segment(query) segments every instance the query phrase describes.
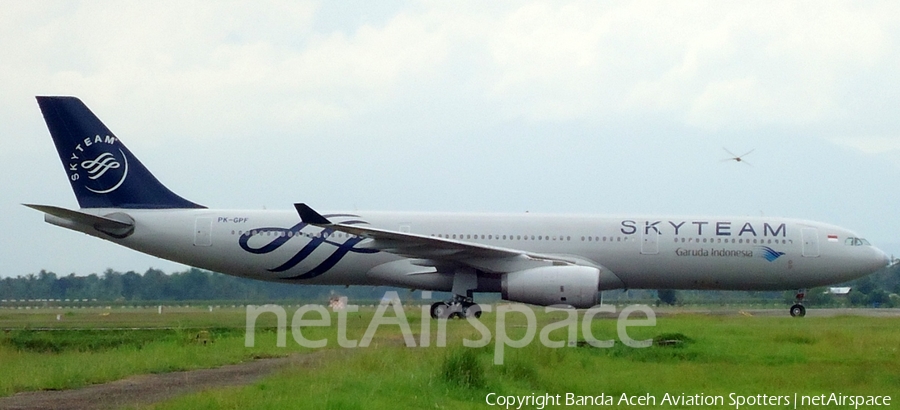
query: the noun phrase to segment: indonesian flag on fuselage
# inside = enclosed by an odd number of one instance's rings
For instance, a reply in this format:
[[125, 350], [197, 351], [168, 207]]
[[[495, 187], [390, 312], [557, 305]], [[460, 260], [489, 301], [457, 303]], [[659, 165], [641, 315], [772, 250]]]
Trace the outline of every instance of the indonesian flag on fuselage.
[[834, 234], [828, 234], [827, 237], [828, 241], [833, 242], [837, 242], [838, 240], [838, 235]]

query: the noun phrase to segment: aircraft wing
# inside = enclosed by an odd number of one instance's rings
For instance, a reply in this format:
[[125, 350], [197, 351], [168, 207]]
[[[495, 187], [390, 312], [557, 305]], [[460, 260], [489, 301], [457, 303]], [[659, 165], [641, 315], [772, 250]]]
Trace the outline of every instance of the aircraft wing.
[[597, 267], [594, 263], [575, 257], [542, 254], [482, 244], [361, 226], [333, 223], [305, 204], [299, 202], [295, 207], [302, 221], [309, 224], [371, 239], [373, 241], [360, 245], [409, 258], [417, 259], [416, 264], [425, 266], [456, 265], [468, 266], [490, 273], [502, 273], [545, 266], [585, 265]]

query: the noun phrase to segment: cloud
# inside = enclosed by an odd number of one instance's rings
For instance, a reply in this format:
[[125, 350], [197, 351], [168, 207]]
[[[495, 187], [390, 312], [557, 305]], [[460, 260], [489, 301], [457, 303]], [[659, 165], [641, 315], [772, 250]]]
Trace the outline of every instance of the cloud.
[[[864, 75], [866, 68], [884, 63], [897, 33], [896, 21], [884, 10], [877, 8], [865, 10], [850, 10], [842, 3], [823, 3], [813, 9], [797, 7], [794, 3], [757, 3], [736, 6], [715, 3], [708, 9], [695, 9], [686, 21], [662, 23], [668, 30], [656, 30], [660, 40], [649, 44], [664, 45], [670, 50], [652, 49], [641, 50], [642, 54], [660, 53], [671, 57], [658, 75], [650, 75], [639, 80], [632, 89], [627, 103], [636, 110], [646, 107], [668, 113], [691, 125], [711, 131], [804, 125], [841, 115], [839, 107], [842, 96], [858, 90], [843, 88], [848, 78]], [[675, 34], [668, 41], [662, 38], [666, 31]]]
[[[762, 204], [805, 216], [809, 207], [794, 210], [784, 196], [798, 192], [792, 183], [770, 199], [758, 195], [773, 180], [794, 179], [826, 157], [833, 163], [857, 164], [863, 157], [888, 169], [870, 170], [878, 182], [896, 180], [897, 164], [884, 159], [900, 147], [900, 75], [900, 3], [670, 2], [340, 2], [216, 2], [170, 1], [8, 2], [0, 15], [0, 138], [9, 149], [2, 152], [4, 175], [16, 175], [7, 197], [63, 204], [72, 202], [33, 97], [42, 94], [78, 95], [172, 188], [210, 204], [290, 204], [298, 196], [343, 206], [419, 209], [536, 209], [589, 211], [679, 208], [694, 211], [699, 205], [726, 211]], [[722, 145], [743, 152], [755, 148], [751, 167], [721, 168]], [[5, 245], [7, 259], [41, 247], [45, 237], [32, 236]], [[31, 211], [7, 207], [12, 230], [33, 230]], [[199, 162], [216, 180], [199, 185], [184, 168]], [[821, 175], [822, 181], [851, 175], [847, 172]], [[756, 186], [746, 179], [765, 172]], [[734, 184], [715, 185], [720, 177]]]
[[[11, 49], [9, 63], [0, 68], [9, 78], [19, 78], [18, 94], [41, 92], [90, 95], [93, 103], [113, 106], [134, 98], [155, 109], [176, 106], [180, 123], [190, 135], [218, 138], [247, 122], [268, 123], [280, 130], [322, 129], [381, 109], [385, 102], [403, 98], [400, 93], [434, 99], [435, 89], [466, 87], [479, 91], [469, 96], [468, 103], [497, 113], [497, 120], [566, 121], [646, 120], [648, 114], [710, 131], [801, 125], [848, 114], [839, 108], [842, 97], [857, 90], [846, 89], [852, 78], [884, 62], [897, 41], [896, 6], [884, 4], [864, 8], [843, 3], [823, 3], [811, 8], [782, 2], [741, 4], [705, 3], [616, 3], [612, 4], [533, 2], [484, 7], [477, 3], [408, 5], [389, 17], [359, 23], [350, 29], [323, 31], [316, 21], [321, 6], [310, 2], [228, 3], [182, 2], [146, 3], [98, 2], [58, 8], [25, 5], [15, 6], [6, 20], [35, 25], [32, 29], [4, 36], [3, 47]], [[218, 128], [192, 129], [192, 117], [217, 118]], [[220, 115], [240, 109], [241, 117]]]
[[867, 137], [863, 136], [853, 137], [833, 138], [829, 140], [836, 144], [852, 148], [867, 154], [879, 154], [888, 153], [894, 151], [900, 151], [900, 136], [871, 136]]

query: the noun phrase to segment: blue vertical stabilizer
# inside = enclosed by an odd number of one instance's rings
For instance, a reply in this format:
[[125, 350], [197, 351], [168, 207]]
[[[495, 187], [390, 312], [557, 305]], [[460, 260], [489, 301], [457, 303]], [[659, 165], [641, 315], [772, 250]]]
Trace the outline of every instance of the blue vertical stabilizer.
[[81, 208], [119, 208], [144, 209], [205, 208], [175, 194], [158, 181], [150, 172], [90, 110], [82, 101], [74, 97], [39, 97], [37, 100], [79, 204]]

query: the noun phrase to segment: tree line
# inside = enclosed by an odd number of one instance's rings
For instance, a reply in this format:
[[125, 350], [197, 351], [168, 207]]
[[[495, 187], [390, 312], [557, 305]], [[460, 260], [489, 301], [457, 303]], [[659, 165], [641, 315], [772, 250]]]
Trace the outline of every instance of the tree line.
[[[846, 283], [808, 289], [804, 300], [806, 304], [813, 306], [828, 307], [867, 307], [900, 308], [900, 263]], [[787, 304], [793, 303], [795, 291], [775, 292], [750, 292], [692, 291], [660, 289], [657, 293], [657, 304], [701, 304], [708, 303], [718, 300], [725, 302], [732, 300], [746, 301], [754, 299], [781, 300]], [[830, 288], [847, 287], [852, 288], [848, 295], [838, 295], [830, 292]]]
[[60, 276], [53, 272], [42, 270], [36, 274], [3, 278], [0, 282], [0, 300], [75, 300], [131, 302], [152, 301], [201, 301], [221, 300], [254, 302], [279, 301], [312, 301], [324, 303], [333, 295], [346, 296], [352, 299], [379, 300], [388, 288], [372, 287], [299, 286], [287, 283], [268, 282], [226, 275], [193, 268], [184, 271], [167, 274], [160, 270], [151, 268], [142, 274], [132, 271], [122, 273], [109, 268], [101, 274], [92, 274], [85, 276], [68, 275]]
[[[0, 300], [91, 300], [130, 303], [168, 301], [203, 301], [222, 300], [252, 303], [275, 301], [314, 303], [325, 303], [332, 296], [346, 296], [353, 301], [378, 301], [387, 290], [397, 290], [403, 299], [418, 298], [407, 290], [387, 287], [357, 286], [350, 287], [298, 285], [262, 281], [226, 275], [194, 268], [168, 274], [160, 270], [150, 268], [142, 274], [130, 271], [124, 273], [109, 269], [101, 274], [59, 276], [53, 272], [42, 270], [38, 273], [0, 279]], [[900, 307], [900, 264], [838, 286], [852, 287], [848, 296], [838, 296], [827, 293], [827, 288], [809, 289], [806, 300], [809, 304], [823, 306], [851, 306]], [[784, 299], [788, 304], [793, 298], [793, 292], [747, 292], [642, 290], [604, 292], [604, 299], [625, 302], [630, 299], [644, 301], [658, 297], [660, 303], [673, 304], [682, 303], [697, 304], [734, 301]], [[435, 293], [433, 299], [438, 300], [448, 297], [446, 293]], [[497, 299], [495, 294], [486, 299]]]

